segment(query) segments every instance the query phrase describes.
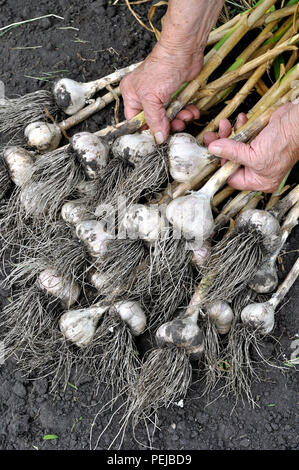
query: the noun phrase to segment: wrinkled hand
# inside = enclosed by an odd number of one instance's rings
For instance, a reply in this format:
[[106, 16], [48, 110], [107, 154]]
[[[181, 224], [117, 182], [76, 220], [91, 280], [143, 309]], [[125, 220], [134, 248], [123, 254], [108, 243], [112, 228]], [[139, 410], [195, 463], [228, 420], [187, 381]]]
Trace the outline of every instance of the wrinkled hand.
[[153, 133], [158, 144], [160, 144], [167, 140], [171, 127], [173, 131], [182, 131], [185, 127], [185, 122], [199, 118], [199, 110], [193, 105], [189, 105], [177, 115], [176, 119], [170, 124], [166, 115], [165, 105], [169, 100], [171, 96], [184, 82], [192, 79], [200, 72], [203, 62], [203, 54], [186, 54], [185, 51], [169, 52], [162, 45], [157, 44], [152, 52], [136, 70], [122, 80], [120, 84], [120, 89], [123, 97], [125, 108], [125, 117], [129, 120], [141, 111], [144, 110], [146, 122]]
[[[222, 120], [219, 127], [219, 133], [218, 137], [215, 133], [207, 133], [205, 136], [205, 142], [208, 146], [209, 152], [224, 159], [234, 161], [243, 166], [234, 173], [228, 180], [228, 184], [238, 190], [249, 190], [262, 191], [268, 193], [274, 192], [278, 187], [288, 172], [299, 159], [299, 105], [290, 103], [279, 108], [272, 116], [269, 123], [261, 133], [254, 139], [250, 145], [242, 143], [238, 143], [226, 138], [230, 135], [232, 129], [228, 120]], [[246, 122], [246, 116], [243, 114], [238, 117], [238, 127]]]

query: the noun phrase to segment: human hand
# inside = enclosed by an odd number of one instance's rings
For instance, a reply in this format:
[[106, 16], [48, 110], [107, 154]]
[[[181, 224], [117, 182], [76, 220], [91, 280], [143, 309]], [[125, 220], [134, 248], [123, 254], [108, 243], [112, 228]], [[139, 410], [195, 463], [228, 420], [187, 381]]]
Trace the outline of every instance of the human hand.
[[186, 122], [199, 118], [199, 111], [196, 106], [190, 105], [178, 113], [177, 117], [170, 124], [166, 114], [165, 104], [168, 102], [172, 94], [186, 81], [193, 79], [200, 72], [203, 62], [203, 54], [192, 54], [170, 53], [168, 50], [158, 43], [152, 52], [136, 70], [122, 80], [120, 84], [120, 89], [123, 97], [125, 108], [125, 117], [129, 120], [141, 111], [144, 110], [145, 117], [147, 124], [153, 133], [158, 144], [163, 143], [168, 137], [171, 128], [175, 132], [184, 130]]
[[[205, 137], [205, 142], [208, 146], [209, 152], [215, 155], [238, 163], [243, 166], [234, 173], [227, 181], [229, 185], [239, 190], [249, 190], [262, 191], [267, 193], [271, 193], [275, 191], [287, 173], [299, 159], [299, 130], [298, 126], [299, 118], [299, 105], [290, 103], [279, 108], [272, 116], [269, 123], [261, 133], [254, 139], [250, 145], [236, 142], [225, 138], [222, 130], [222, 135], [219, 135], [220, 140], [215, 140], [218, 136], [207, 133]], [[231, 127], [228, 120], [224, 120], [221, 124], [223, 130], [225, 126], [225, 137], [229, 136], [231, 132]]]

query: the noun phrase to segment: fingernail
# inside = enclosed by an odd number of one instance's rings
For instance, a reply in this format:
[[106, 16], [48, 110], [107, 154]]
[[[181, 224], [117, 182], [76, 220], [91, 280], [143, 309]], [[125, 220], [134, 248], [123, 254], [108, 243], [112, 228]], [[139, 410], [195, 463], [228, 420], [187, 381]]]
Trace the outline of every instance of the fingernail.
[[212, 144], [210, 144], [209, 149], [210, 152], [215, 155], [220, 157], [222, 154], [222, 148], [216, 145]]
[[158, 132], [157, 132], [154, 134], [155, 140], [158, 145], [162, 144], [164, 141], [164, 137], [162, 132], [160, 131]]

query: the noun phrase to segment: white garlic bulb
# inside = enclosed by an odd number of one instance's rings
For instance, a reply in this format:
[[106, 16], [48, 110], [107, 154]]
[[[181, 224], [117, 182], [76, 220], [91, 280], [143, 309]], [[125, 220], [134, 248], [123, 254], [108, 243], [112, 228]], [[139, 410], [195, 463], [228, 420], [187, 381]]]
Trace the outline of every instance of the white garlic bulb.
[[179, 348], [183, 348], [192, 358], [197, 360], [200, 359], [204, 351], [204, 339], [202, 330], [199, 328], [197, 323], [198, 315], [194, 314], [186, 317], [183, 316], [161, 325], [156, 332], [156, 337], [157, 343], [160, 347], [166, 344], [173, 344]]
[[136, 133], [128, 135], [121, 136], [117, 138], [114, 142], [112, 146], [112, 151], [115, 156], [122, 156], [126, 155], [131, 163], [137, 166], [137, 165], [142, 164], [142, 158], [151, 153], [155, 151], [156, 145], [154, 137], [150, 131], [143, 131], [140, 133]]
[[163, 214], [162, 215], [156, 206], [147, 206], [140, 204], [133, 204], [127, 211], [120, 225], [120, 231], [126, 231], [129, 238], [140, 238], [150, 243], [154, 243], [158, 239], [160, 235], [167, 226], [167, 222]]
[[206, 309], [206, 312], [209, 317], [215, 324], [217, 330], [219, 334], [223, 335], [228, 333], [231, 327], [234, 315], [232, 310], [230, 306], [227, 302], [222, 301], [218, 300], [220, 301], [215, 301], [208, 305]]
[[193, 254], [191, 262], [199, 269], [203, 267], [206, 263], [211, 253], [212, 248], [210, 239], [206, 239], [203, 243], [201, 247], [199, 247], [197, 243], [192, 243], [192, 242], [188, 244], [188, 249], [189, 249], [193, 250]]
[[33, 169], [33, 165], [34, 161], [31, 155], [23, 148], [14, 146], [6, 148], [3, 152], [3, 157], [6, 162], [9, 169], [9, 173], [12, 180], [16, 186], [23, 186], [31, 177]]
[[44, 290], [49, 294], [61, 300], [62, 304], [67, 308], [73, 305], [78, 299], [80, 294], [80, 290], [79, 285], [75, 282], [68, 282], [59, 275], [54, 268], [49, 268], [44, 270], [39, 274], [38, 281], [39, 287]]
[[75, 225], [81, 222], [81, 221], [90, 219], [91, 215], [88, 211], [86, 207], [86, 201], [82, 199], [83, 200], [78, 200], [70, 201], [64, 204], [63, 205], [61, 209], [61, 216], [64, 221], [72, 225]]
[[108, 241], [114, 238], [108, 231], [104, 223], [96, 220], [85, 220], [76, 225], [76, 234], [79, 239], [86, 245], [89, 252], [93, 257], [98, 257], [106, 253]]
[[42, 121], [38, 121], [28, 125], [24, 131], [28, 146], [35, 148], [40, 152], [49, 152], [54, 150], [58, 148], [61, 138], [62, 134], [60, 128], [56, 124], [46, 123]]
[[266, 334], [270, 333], [274, 327], [275, 320], [275, 316], [274, 314], [275, 310], [272, 305], [268, 301], [263, 303], [254, 303], [247, 306], [242, 310], [241, 315], [241, 319], [243, 323], [251, 325], [259, 329], [260, 333]]
[[122, 302], [117, 302], [114, 306], [123, 321], [127, 323], [131, 331], [134, 336], [138, 336], [143, 333], [146, 327], [147, 320], [144, 312], [139, 303], [135, 301], [120, 301]]
[[68, 78], [62, 78], [55, 83], [53, 89], [53, 93], [55, 101], [58, 107], [64, 111], [68, 115], [72, 115], [84, 108], [89, 99], [96, 93], [97, 89], [97, 82], [81, 83]]
[[103, 307], [99, 306], [93, 306], [83, 309], [71, 310], [64, 313], [59, 320], [59, 326], [61, 331], [65, 338], [80, 347], [86, 347], [92, 340], [96, 332], [96, 329], [98, 322], [108, 308], [108, 306]]
[[200, 173], [200, 172], [208, 162], [207, 156], [208, 154], [207, 148], [198, 144], [196, 140], [192, 135], [185, 133], [177, 133], [170, 138], [169, 143], [168, 158], [169, 156], [169, 167], [170, 173], [173, 179], [178, 182], [189, 182]]
[[88, 132], [81, 132], [76, 134], [72, 137], [70, 142], [72, 148], [76, 154], [79, 160], [82, 165], [87, 177], [91, 180], [95, 179], [98, 175], [100, 170], [106, 166], [108, 158], [109, 151], [109, 147], [107, 143], [103, 139], [98, 136]]
[[235, 228], [236, 230], [241, 227], [248, 230], [253, 229], [262, 234], [264, 238], [263, 243], [264, 248], [270, 253], [273, 253], [279, 244], [281, 239], [280, 234], [280, 225], [277, 219], [267, 211], [256, 209], [248, 209], [241, 214], [237, 219]]
[[176, 236], [182, 236], [188, 240], [195, 239], [199, 250], [200, 243], [201, 243], [210, 236], [214, 228], [214, 221], [210, 203], [210, 198], [203, 194], [195, 192], [187, 196], [180, 197], [171, 201], [166, 210], [166, 216], [168, 220], [173, 226], [177, 233]]

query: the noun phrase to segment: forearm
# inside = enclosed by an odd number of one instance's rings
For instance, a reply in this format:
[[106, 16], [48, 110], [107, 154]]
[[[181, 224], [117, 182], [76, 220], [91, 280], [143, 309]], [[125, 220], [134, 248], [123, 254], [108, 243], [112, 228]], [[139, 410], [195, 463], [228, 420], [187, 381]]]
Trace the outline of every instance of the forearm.
[[203, 53], [210, 31], [217, 21], [219, 15], [225, 0], [169, 0], [169, 4], [167, 12], [164, 18], [161, 38], [159, 42], [161, 46], [166, 48], [169, 51], [186, 53], [191, 54], [198, 53]]

